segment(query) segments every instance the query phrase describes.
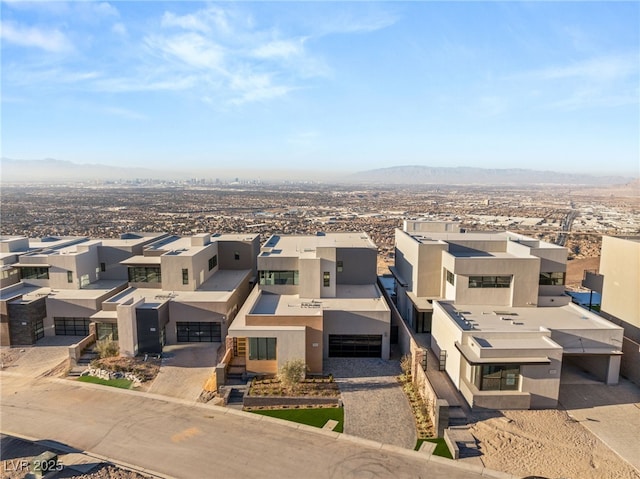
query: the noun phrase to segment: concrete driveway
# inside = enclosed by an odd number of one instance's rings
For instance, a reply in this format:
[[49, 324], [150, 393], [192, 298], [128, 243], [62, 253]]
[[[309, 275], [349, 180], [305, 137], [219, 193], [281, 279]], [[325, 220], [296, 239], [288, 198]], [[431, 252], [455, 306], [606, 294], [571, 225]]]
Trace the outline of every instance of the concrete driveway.
[[640, 447], [638, 441], [638, 436], [640, 429], [640, 388], [631, 382], [621, 378], [618, 385], [608, 386], [596, 380], [588, 374], [574, 367], [568, 368], [565, 372], [565, 364], [563, 364], [559, 401], [573, 419], [578, 421], [630, 464], [640, 471]]
[[159, 373], [153, 382], [148, 391], [153, 393], [186, 400], [196, 401], [202, 391], [203, 384], [211, 374], [216, 363], [218, 349], [221, 343], [187, 343], [176, 345], [168, 345], [163, 348], [163, 357]]
[[414, 417], [408, 401], [396, 377], [402, 372], [398, 361], [389, 361], [373, 358], [330, 358], [325, 361], [325, 373], [332, 373], [340, 388], [344, 407], [344, 433], [409, 449], [414, 449], [416, 442], [416, 430]]
[[69, 357], [68, 352], [68, 347], [82, 340], [83, 336], [45, 336], [32, 346], [2, 348], [3, 356], [10, 358], [8, 362], [3, 362], [3, 369], [15, 373], [34, 378], [45, 374], [58, 366]]

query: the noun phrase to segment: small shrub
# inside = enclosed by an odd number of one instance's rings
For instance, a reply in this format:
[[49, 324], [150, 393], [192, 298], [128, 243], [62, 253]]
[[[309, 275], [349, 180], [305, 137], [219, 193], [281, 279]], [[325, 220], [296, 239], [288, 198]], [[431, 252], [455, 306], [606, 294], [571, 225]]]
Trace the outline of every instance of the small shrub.
[[119, 355], [119, 347], [118, 342], [113, 340], [111, 334], [108, 337], [102, 340], [97, 340], [95, 348], [98, 353], [99, 357], [102, 359], [109, 357], [115, 357]]
[[307, 368], [305, 361], [302, 359], [295, 359], [285, 362], [278, 372], [278, 377], [284, 388], [292, 393], [296, 391], [300, 382], [305, 379]]

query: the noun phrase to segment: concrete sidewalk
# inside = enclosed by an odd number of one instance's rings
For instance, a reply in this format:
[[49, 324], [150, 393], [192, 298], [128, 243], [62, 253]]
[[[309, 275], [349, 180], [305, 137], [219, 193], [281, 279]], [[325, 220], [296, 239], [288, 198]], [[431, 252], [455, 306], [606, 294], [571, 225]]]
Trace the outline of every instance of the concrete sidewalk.
[[344, 433], [409, 449], [414, 449], [417, 440], [415, 421], [412, 410], [400, 384], [395, 377], [402, 373], [398, 361], [389, 361], [373, 358], [330, 358], [325, 361], [325, 373], [332, 373], [340, 388], [344, 409]]

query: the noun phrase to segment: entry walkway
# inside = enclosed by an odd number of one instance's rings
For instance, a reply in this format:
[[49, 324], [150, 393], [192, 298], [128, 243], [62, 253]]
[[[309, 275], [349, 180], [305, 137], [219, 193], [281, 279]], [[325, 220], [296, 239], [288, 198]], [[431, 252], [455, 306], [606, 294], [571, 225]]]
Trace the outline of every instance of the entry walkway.
[[184, 343], [186, 344], [171, 345], [163, 347], [163, 357], [159, 373], [149, 389], [150, 393], [158, 394], [191, 401], [196, 401], [201, 393], [205, 382], [212, 373], [217, 359], [217, 353], [220, 343]]
[[344, 432], [359, 437], [411, 449], [416, 446], [416, 430], [414, 417], [408, 401], [396, 377], [401, 373], [399, 362], [372, 358], [331, 358], [324, 361], [325, 372], [333, 375], [340, 388], [344, 407]]
[[638, 443], [638, 434], [640, 430], [640, 388], [629, 381], [621, 378], [618, 385], [609, 386], [595, 380], [587, 374], [583, 373], [576, 368], [567, 371], [563, 363], [563, 381], [561, 381], [559, 401], [573, 419], [578, 421], [620, 456], [640, 471], [640, 451]]

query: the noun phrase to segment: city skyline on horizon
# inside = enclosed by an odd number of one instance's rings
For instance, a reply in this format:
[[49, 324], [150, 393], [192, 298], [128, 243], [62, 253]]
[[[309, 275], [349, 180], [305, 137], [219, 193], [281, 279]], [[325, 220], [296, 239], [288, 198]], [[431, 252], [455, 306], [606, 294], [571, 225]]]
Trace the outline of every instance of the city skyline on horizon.
[[72, 2], [39, 3], [4, 1], [2, 7], [2, 156], [17, 159], [53, 158], [77, 163], [170, 170], [282, 170], [354, 172], [396, 166], [508, 168], [638, 176], [640, 172], [639, 66], [640, 6], [636, 2], [545, 3], [430, 3], [381, 2], [336, 3]]

